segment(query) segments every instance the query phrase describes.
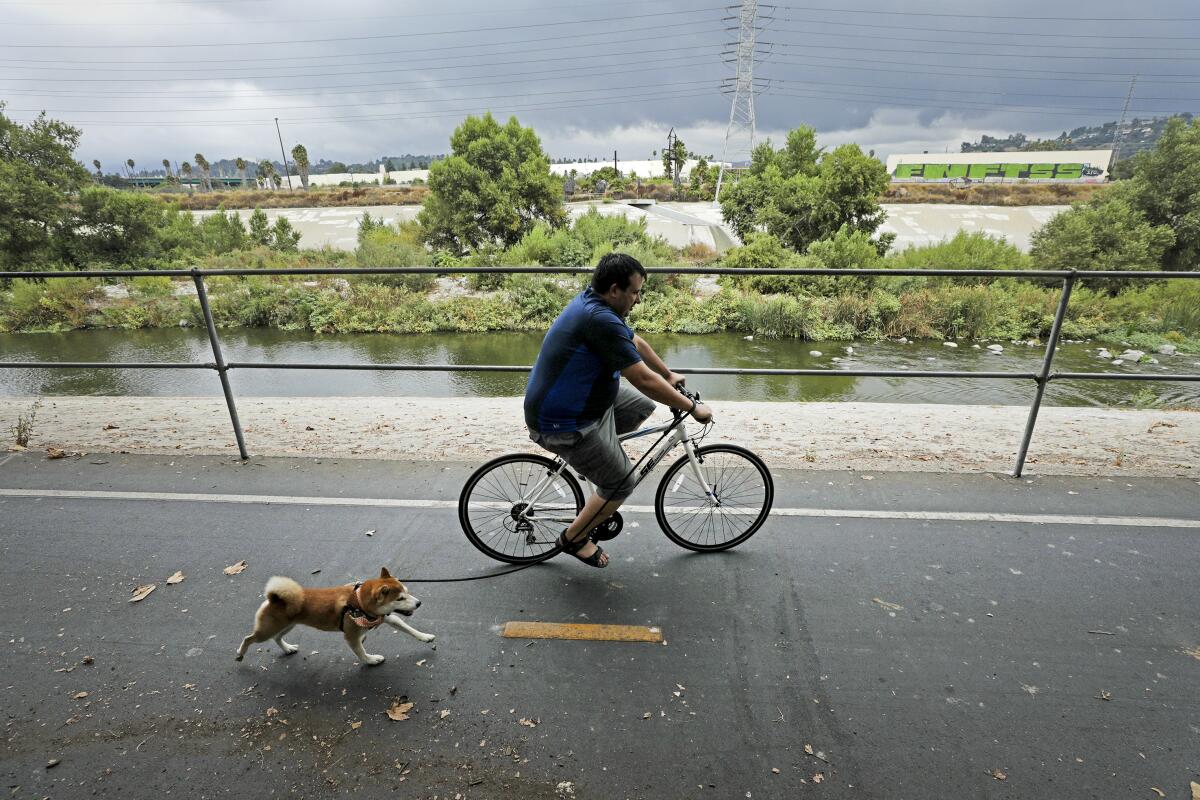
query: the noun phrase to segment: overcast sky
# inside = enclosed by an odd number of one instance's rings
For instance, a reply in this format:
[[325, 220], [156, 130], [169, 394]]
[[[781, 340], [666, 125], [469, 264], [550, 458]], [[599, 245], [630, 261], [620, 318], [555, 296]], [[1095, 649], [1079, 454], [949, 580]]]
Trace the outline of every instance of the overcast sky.
[[[83, 129], [80, 160], [100, 159], [108, 172], [129, 157], [141, 167], [190, 160], [198, 150], [208, 157], [280, 158], [273, 117], [279, 117], [285, 144], [305, 143], [312, 160], [365, 161], [383, 155], [446, 152], [450, 132], [466, 113], [514, 114], [537, 130], [549, 155], [649, 158], [673, 126], [691, 150], [720, 155], [731, 106], [721, 82], [732, 80], [736, 8], [697, 2], [619, 0], [602, 3], [559, 0], [404, 2], [397, 0], [35, 0], [0, 0], [0, 96], [11, 118], [26, 121], [42, 109]], [[1200, 6], [1187, 0], [1091, 0], [1088, 19], [1075, 16], [1080, 4], [1063, 0], [1014, 0], [1003, 4], [940, 0], [786, 0], [760, 9], [756, 107], [759, 136], [775, 139], [802, 122], [815, 126], [824, 146], [853, 141], [877, 153], [957, 151], [961, 141], [1019, 131], [1041, 135], [1119, 118], [1132, 75], [1139, 75], [1130, 115], [1200, 111]]]

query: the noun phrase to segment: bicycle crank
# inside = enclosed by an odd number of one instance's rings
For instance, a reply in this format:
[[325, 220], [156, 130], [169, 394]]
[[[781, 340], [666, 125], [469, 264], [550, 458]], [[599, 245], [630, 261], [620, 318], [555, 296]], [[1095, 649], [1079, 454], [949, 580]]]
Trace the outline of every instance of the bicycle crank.
[[620, 512], [615, 512], [606, 521], [592, 530], [590, 537], [594, 542], [607, 541], [613, 539], [619, 535], [623, 527], [623, 521]]

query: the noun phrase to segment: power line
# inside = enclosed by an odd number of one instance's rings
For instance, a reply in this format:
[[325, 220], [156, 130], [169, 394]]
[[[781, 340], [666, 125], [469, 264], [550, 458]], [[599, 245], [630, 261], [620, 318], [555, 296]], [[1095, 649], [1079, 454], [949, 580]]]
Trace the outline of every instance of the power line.
[[[440, 99], [418, 99], [408, 98], [398, 101], [373, 101], [365, 103], [341, 103], [294, 106], [257, 106], [243, 110], [253, 112], [296, 110], [321, 110], [333, 108], [357, 108], [402, 105], [409, 105], [415, 102], [426, 103], [437, 103], [503, 99], [515, 97], [534, 97], [566, 94], [570, 95], [621, 90], [659, 88], [675, 86], [716, 85], [713, 80], [695, 80], [666, 83], [659, 82], [621, 87], [603, 87], [591, 89], [569, 89], [541, 92], [523, 92], [519, 94], [455, 97]], [[167, 108], [133, 109], [11, 109], [12, 113], [27, 113], [84, 114], [98, 113], [121, 114], [154, 114], [211, 113], [214, 109], [210, 107], [185, 109]], [[230, 112], [240, 109], [222, 109]]]
[[[1036, 48], [1050, 47], [1056, 50], [1070, 49], [1075, 50], [1144, 50], [1151, 49], [1156, 51], [1173, 50], [1196, 52], [1196, 47], [1167, 47], [1151, 45], [1127, 46], [1115, 46], [1106, 44], [1082, 45], [1049, 44], [1042, 42], [1021, 43], [1017, 42], [948, 40], [944, 38], [923, 38], [904, 36], [900, 40], [904, 42], [920, 42], [957, 45], [979, 45], [993, 47], [1013, 47]], [[771, 32], [789, 32], [804, 33], [806, 37], [846, 38], [897, 41], [897, 37], [862, 33], [837, 33], [772, 27]], [[981, 35], [995, 36], [987, 32], [972, 32]], [[1190, 41], [1195, 41], [1195, 37], [1187, 37]], [[990, 55], [985, 52], [979, 55]]]
[[1048, 33], [1021, 31], [1003, 31], [955, 28], [938, 28], [926, 26], [882, 25], [859, 22], [844, 22], [797, 17], [779, 17], [781, 21], [820, 25], [888, 30], [911, 30], [929, 33], [941, 32], [948, 33], [975, 33], [981, 35], [991, 35], [1064, 38], [1113, 39], [1147, 39], [1196, 41], [1196, 35], [1180, 36], [1117, 34]]
[[[777, 9], [813, 12], [823, 12], [847, 14], [861, 14], [912, 17], [944, 17], [949, 18], [1036, 21], [1058, 21], [1081, 22], [1080, 16], [1065, 17], [1043, 16], [1012, 16], [965, 14], [930, 12], [869, 10], [839, 8], [778, 5]], [[1109, 17], [1093, 17], [1089, 15], [1086, 20], [1090, 22], [1200, 22], [1200, 18], [1190, 17], [1141, 17], [1131, 18]]]
[[[213, 82], [214, 77], [124, 78], [30, 77], [11, 76], [6, 79], [12, 81], [31, 81], [61, 83], [87, 82], [92, 83], [151, 83], [193, 81]], [[401, 67], [372, 70], [377, 74], [420, 71], [435, 71], [468, 67], [490, 67], [512, 64], [529, 64], [562, 61], [580, 62], [581, 58], [577, 56], [569, 56], [546, 59], [520, 59], [513, 61], [506, 61], [440, 66], [408, 65]], [[328, 77], [338, 77], [361, 74], [359, 70], [353, 70], [348, 72], [305, 73], [273, 75], [247, 75], [223, 76], [222, 80], [247, 80]], [[616, 55], [638, 55], [640, 51], [629, 51], [603, 54], [605, 58]], [[695, 50], [691, 47], [675, 48], [675, 50]], [[645, 59], [646, 62], [662, 61], [665, 59]]]
[[234, 47], [309, 44], [331, 42], [359, 41], [450, 35], [465, 33], [491, 33], [507, 30], [520, 30], [568, 25], [576, 25], [623, 20], [653, 18], [724, 10], [722, 6], [699, 9], [597, 18], [555, 22], [529, 23], [521, 25], [495, 26], [438, 31], [413, 32], [346, 37], [329, 37], [325, 38], [244, 42], [145, 44], [84, 44], [80, 43], [60, 44], [22, 44], [0, 43], [0, 47], [23, 48], [48, 48], [65, 47], [95, 49], [118, 49], [127, 50], [143, 48], [168, 48], [172, 49], [206, 47]]
[[[1014, 92], [991, 91], [975, 89], [961, 90], [925, 87], [897, 86], [875, 84], [871, 85], [808, 80], [796, 81], [781, 79], [765, 79], [771, 86], [777, 83], [801, 85], [815, 85], [857, 88], [896, 89], [901, 90], [926, 91], [974, 95], [984, 94], [1005, 96], [1060, 97], [1083, 101], [1091, 99], [1102, 100], [1113, 100], [1111, 95], [1106, 96], [1052, 93]], [[1200, 102], [1200, 98], [1178, 97], [1141, 97], [1140, 100], [1147, 100], [1169, 102]]]
[[[1022, 113], [1078, 117], [1080, 113], [1093, 114], [1118, 114], [1120, 109], [1063, 107], [1059, 106], [1009, 105], [1002, 104], [986, 105], [957, 102], [949, 103], [932, 101], [926, 98], [906, 98], [902, 96], [885, 96], [881, 95], [834, 93], [830, 96], [826, 94], [818, 94], [823, 90], [813, 90], [809, 92], [767, 92], [773, 96], [791, 97], [826, 100], [843, 103], [853, 100], [870, 100], [899, 105], [909, 105], [896, 103], [897, 100], [911, 99], [924, 104], [919, 107], [953, 110], [1003, 111], [1007, 113]], [[1137, 113], [1155, 116], [1169, 116], [1179, 113], [1179, 111], [1139, 109]]]
[[[1137, 61], [1200, 61], [1200, 56], [1191, 58], [1175, 56], [1119, 56], [1097, 55], [1050, 55], [1015, 53], [983, 53], [966, 51], [938, 50], [937, 55], [960, 55], [976, 57], [1034, 59], [1072, 60]], [[902, 53], [911, 54], [930, 54], [929, 49], [907, 49], [872, 47], [872, 52]], [[794, 45], [805, 49], [834, 50], [852, 50], [859, 49], [851, 45], [815, 45], [806, 43], [802, 45]], [[773, 27], [772, 32], [799, 33], [808, 34], [808, 31]]]
[[[142, 66], [192, 64], [200, 65], [195, 69], [208, 68], [211, 64], [211, 59], [186, 61], [174, 59], [157, 61], [145, 60], [84, 60], [0, 58], [0, 61], [22, 63], [11, 65], [19, 67], [25, 64], [40, 64], [101, 65], [108, 64]], [[600, 37], [606, 39], [632, 32], [643, 32], [643, 27], [628, 29], [590, 32], [512, 40], [497, 43], [497, 46], [514, 46], [522, 44], [537, 43], [539, 51], [569, 49], [574, 45], [561, 45], [553, 47], [543, 47], [544, 42], [559, 41], [570, 41], [579, 46], [590, 47], [602, 43], [578, 42], [580, 38]], [[381, 51], [252, 58], [221, 58], [222, 63], [245, 63], [291, 61], [310, 61], [384, 55], [395, 57], [397, 53], [395, 48]], [[481, 46], [477, 44], [461, 44], [426, 48], [405, 48], [403, 55], [432, 52], [439, 53], [449, 50], [476, 50]], [[620, 38], [621, 43], [662, 40], [661, 33], [652, 36], [633, 38]], [[725, 27], [685, 32], [688, 36], [697, 36], [712, 33], [725, 33]], [[697, 20], [689, 22], [680, 22], [677, 27], [706, 24], [711, 24], [711, 20]], [[516, 53], [499, 52], [495, 53], [478, 53], [478, 55], [507, 55]]]
[[[1090, 82], [1101, 79], [1075, 78], [1062, 78], [1060, 74], [1105, 76], [1110, 79], [1119, 79], [1122, 83], [1130, 77], [1131, 72], [1117, 73], [1075, 72], [1068, 70], [1056, 73], [1047, 73], [1047, 68], [1030, 69], [1017, 67], [997, 66], [977, 67], [969, 65], [949, 64], [933, 64], [918, 62], [889, 61], [838, 56], [831, 57], [819, 56], [809, 56], [814, 59], [847, 61], [880, 64], [889, 71], [902, 72], [895, 67], [912, 66], [924, 66], [952, 70], [956, 71], [949, 73], [910, 73], [915, 74], [947, 75], [960, 77], [978, 77], [974, 75], [964, 76], [961, 70], [982, 71], [986, 74], [979, 77], [1007, 78], [1046, 81], [1067, 81]], [[832, 69], [868, 69], [872, 71], [882, 71], [879, 67], [861, 68], [840, 64], [826, 64], [796, 61], [781, 61], [769, 56], [762, 60], [766, 63], [775, 63], [802, 66], [814, 66]], [[1147, 77], [1195, 79], [1200, 77], [1196, 75], [1171, 73], [1167, 74], [1143, 73], [1139, 71], [1140, 79]], [[1021, 78], [1021, 76], [999, 74], [996, 70], [1031, 73], [1038, 77], [1030, 78]], [[1168, 81], [1150, 81], [1166, 84], [1197, 82], [1194, 80]]]
[[[627, 95], [617, 99], [592, 98], [587, 100], [526, 106], [514, 106], [503, 109], [508, 113], [536, 110], [554, 110], [558, 109], [626, 104], [630, 99], [649, 100], [673, 100], [717, 96], [712, 90], [702, 92], [655, 94], [631, 97]], [[445, 110], [427, 114], [410, 114], [370, 116], [302, 118], [282, 119], [283, 122], [312, 125], [331, 124], [350, 120], [365, 121], [416, 120], [456, 117], [466, 114], [477, 114], [489, 110], [473, 108]], [[79, 126], [128, 128], [149, 127], [237, 127], [271, 125], [272, 120], [208, 120], [197, 122], [133, 122], [96, 120], [84, 122]]]
[[[526, 57], [511, 61], [481, 62], [465, 64], [440, 65], [441, 59], [416, 64], [395, 60], [357, 64], [336, 64], [323, 66], [339, 67], [343, 66], [353, 68], [348, 72], [217, 76], [228, 80], [337, 76], [359, 74], [361, 66], [385, 66], [391, 64], [403, 65], [402, 70], [373, 70], [379, 72], [421, 70], [441, 70], [490, 65], [523, 64], [559, 61], [580, 61], [580, 55], [533, 59]], [[82, 67], [32, 67], [22, 66], [15, 68], [29, 70], [76, 71], [94, 73], [99, 70]], [[168, 68], [155, 68], [155, 73], [180, 72], [209, 72], [210, 70], [199, 68], [183, 68], [176, 70]], [[696, 51], [694, 45], [672, 48], [656, 48], [655, 53], [686, 51]], [[606, 52], [603, 57], [641, 54], [636, 51]], [[136, 66], [102, 70], [106, 72], [119, 71], [144, 72]], [[52, 78], [10, 76], [10, 80], [61, 80]], [[260, 67], [264, 69], [296, 69], [290, 64], [277, 67]], [[498, 55], [521, 55], [517, 52], [480, 54], [485, 56]], [[465, 54], [449, 57], [455, 60], [472, 56]], [[205, 75], [202, 80], [213, 80], [215, 76]], [[238, 69], [214, 67], [213, 70]], [[171, 80], [185, 80], [191, 78], [171, 78]]]
[[[449, 12], [407, 14], [403, 16], [369, 16], [326, 18], [288, 19], [288, 24], [327, 23], [366, 21], [380, 23], [390, 20], [405, 21], [416, 18], [463, 16], [464, 10]], [[262, 24], [277, 25], [279, 19], [238, 19], [215, 21], [211, 20], [186, 22], [189, 27], [204, 26], [249, 26]], [[8, 27], [20, 26], [27, 27], [91, 26], [98, 24], [94, 21], [82, 22], [19, 22], [5, 22]], [[121, 21], [120, 27], [179, 27], [179, 21], [154, 22], [134, 21]], [[469, 13], [476, 16], [483, 15], [512, 14], [520, 11], [539, 12], [544, 10], [532, 8], [523, 10], [503, 9], [494, 11], [471, 9]], [[563, 8], [595, 8], [595, 2], [580, 3], [553, 3], [553, 10], [557, 11]], [[624, 5], [644, 5], [643, 0], [610, 0], [605, 6]], [[57, 4], [41, 2], [42, 7], [52, 7]], [[28, 6], [28, 0], [11, 4]], [[112, 3], [112, 5], [132, 5], [136, 3]], [[161, 3], [145, 3], [153, 5], [161, 5]], [[88, 5], [100, 5], [93, 2]], [[0, 1], [0, 6], [7, 4]]]
[[[334, 84], [322, 86], [280, 88], [269, 91], [247, 93], [223, 92], [191, 93], [182, 94], [157, 92], [149, 93], [121, 92], [115, 93], [96, 92], [78, 93], [57, 90], [11, 89], [5, 92], [11, 96], [33, 96], [89, 98], [100, 97], [176, 100], [208, 97], [229, 98], [250, 98], [259, 99], [292, 92], [319, 93], [331, 90], [368, 89], [383, 87], [399, 90], [418, 88], [413, 84], [401, 84], [389, 81], [363, 84]], [[489, 73], [498, 77], [510, 76], [524, 77], [534, 75], [552, 80], [588, 78], [635, 73], [644, 74], [655, 70], [651, 62], [644, 62], [640, 67], [617, 70], [597, 70], [590, 66], [559, 68], [551, 71], [541, 70], [513, 73]], [[527, 82], [524, 80], [496, 80], [465, 83], [442, 82], [433, 87], [426, 87], [431, 91], [438, 91], [449, 88], [473, 88], [481, 86], [502, 85]], [[687, 59], [669, 59], [673, 68], [711, 63], [709, 56], [698, 56]], [[469, 76], [459, 76], [456, 81]]]

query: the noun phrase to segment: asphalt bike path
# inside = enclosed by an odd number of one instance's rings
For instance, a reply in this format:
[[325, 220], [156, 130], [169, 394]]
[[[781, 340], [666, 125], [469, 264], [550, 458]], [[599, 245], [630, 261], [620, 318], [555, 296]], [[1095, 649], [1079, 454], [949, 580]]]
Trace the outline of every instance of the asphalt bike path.
[[[470, 548], [452, 506], [473, 465], [329, 459], [251, 459], [93, 454], [56, 460], [24, 452], [0, 465], [0, 578], [6, 596], [2, 656], [6, 740], [0, 770], [15, 796], [113, 796], [186, 791], [194, 796], [382, 794], [417, 797], [793, 797], [808, 791], [834, 797], [1063, 797], [1186, 796], [1189, 780], [1200, 780], [1200, 583], [1200, 508], [1195, 481], [1178, 479], [1062, 478], [796, 471], [775, 473], [778, 510], [852, 512], [841, 516], [779, 513], [744, 546], [722, 555], [685, 553], [658, 532], [652, 513], [631, 512], [607, 570], [593, 570], [566, 557], [496, 580], [411, 586], [424, 603], [411, 624], [439, 637], [431, 646], [386, 629], [369, 635], [366, 650], [388, 656], [381, 667], [361, 668], [338, 635], [298, 628], [287, 637], [302, 650], [282, 659], [273, 644], [255, 645], [239, 665], [232, 652], [249, 628], [266, 577], [282, 573], [312, 586], [371, 577], [385, 564], [403, 579], [481, 574], [504, 567]], [[504, 639], [499, 630], [508, 621], [642, 625], [661, 629], [663, 644]], [[413, 702], [407, 720], [391, 720], [388, 707]], [[629, 502], [651, 506], [653, 478]], [[153, 582], [155, 591], [131, 604], [131, 591]]]

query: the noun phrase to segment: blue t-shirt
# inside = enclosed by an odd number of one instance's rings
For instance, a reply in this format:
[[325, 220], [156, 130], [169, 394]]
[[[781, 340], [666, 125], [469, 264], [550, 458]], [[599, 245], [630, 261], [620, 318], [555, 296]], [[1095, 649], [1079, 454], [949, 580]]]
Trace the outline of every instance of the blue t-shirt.
[[573, 299], [549, 328], [530, 376], [524, 402], [525, 420], [530, 430], [541, 433], [569, 432], [580, 430], [600, 419], [616, 401], [621, 371], [642, 360], [633, 342], [633, 331], [590, 287]]

